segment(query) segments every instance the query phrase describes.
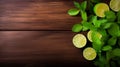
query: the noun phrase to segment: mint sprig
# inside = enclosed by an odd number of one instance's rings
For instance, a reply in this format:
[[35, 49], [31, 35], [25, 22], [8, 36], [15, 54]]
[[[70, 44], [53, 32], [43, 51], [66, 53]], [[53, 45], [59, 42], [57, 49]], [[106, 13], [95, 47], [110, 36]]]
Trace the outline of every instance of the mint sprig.
[[[75, 7], [76, 8], [73, 8], [69, 10], [68, 9], [68, 13], [71, 17], [72, 16], [80, 15], [82, 19], [82, 21], [78, 23], [73, 25], [72, 30], [72, 32], [77, 32], [75, 33], [84, 32], [89, 32], [87, 31], [91, 30], [93, 31], [91, 37], [92, 35], [92, 41], [94, 42], [91, 42], [91, 47], [92, 47], [96, 50], [97, 54], [98, 57], [94, 60], [93, 61], [96, 66], [101, 67], [113, 67], [113, 66], [115, 67], [120, 66], [120, 11], [116, 12], [115, 12], [111, 10], [105, 12], [105, 17], [101, 18], [95, 15], [94, 11], [93, 13], [93, 8], [95, 5], [96, 4], [101, 2], [101, 0], [88, 0], [84, 1], [80, 3], [75, 1], [73, 2]], [[102, 37], [101, 39], [95, 34], [99, 33], [103, 36]]]

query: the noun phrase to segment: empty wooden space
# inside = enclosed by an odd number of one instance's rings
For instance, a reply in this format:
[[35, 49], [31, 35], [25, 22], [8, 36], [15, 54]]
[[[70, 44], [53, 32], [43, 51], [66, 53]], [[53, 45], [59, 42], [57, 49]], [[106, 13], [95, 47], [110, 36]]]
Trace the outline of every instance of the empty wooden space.
[[[72, 25], [81, 21], [81, 18], [79, 17], [71, 17], [67, 14], [67, 10], [73, 7], [73, 0], [0, 0], [0, 66], [7, 67], [11, 67], [9, 66], [16, 67], [62, 67], [67, 67], [65, 66], [74, 67], [89, 67], [94, 65], [90, 62], [85, 60], [82, 55], [82, 49], [78, 49], [73, 46], [72, 42], [72, 38], [75, 34], [76, 33], [72, 33], [71, 30]], [[82, 0], [78, 0], [80, 1]]]
[[44, 0], [46, 1], [42, 0], [9, 0], [11, 1], [7, 0], [0, 0], [0, 29], [3, 30], [70, 30], [73, 24], [78, 22], [82, 18], [78, 17], [77, 18], [75, 17], [71, 17], [68, 15], [67, 14], [67, 10], [71, 8], [72, 6], [73, 8], [72, 0]]

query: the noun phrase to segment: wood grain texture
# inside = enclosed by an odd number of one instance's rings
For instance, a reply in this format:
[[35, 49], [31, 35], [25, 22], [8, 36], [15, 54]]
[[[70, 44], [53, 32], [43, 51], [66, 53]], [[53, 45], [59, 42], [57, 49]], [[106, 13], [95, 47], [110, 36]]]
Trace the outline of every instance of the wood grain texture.
[[[67, 13], [68, 9], [72, 8], [73, 6], [73, 0], [0, 0], [0, 46], [0, 67], [88, 67], [93, 66], [92, 62], [87, 61], [83, 58], [82, 53], [82, 49], [78, 49], [73, 46], [72, 42], [72, 38], [75, 34], [70, 31], [73, 24], [77, 23], [81, 21], [81, 19], [79, 16], [75, 17], [70, 17]], [[77, 1], [81, 1], [83, 0], [79, 0]]]
[[0, 30], [70, 30], [73, 24], [80, 22], [81, 18], [79, 17], [72, 17], [67, 14], [68, 9], [72, 8], [73, 7], [73, 3], [72, 1], [74, 0], [0, 0]]
[[32, 63], [39, 62], [41, 64], [53, 64], [69, 65], [71, 66], [72, 64], [76, 66], [89, 66], [85, 64], [93, 65], [89, 62], [84, 59], [82, 55], [82, 51], [78, 49], [75, 48], [71, 42], [72, 37], [76, 34], [74, 34], [68, 31], [1, 31], [0, 34], [0, 63], [23, 63], [21, 64], [28, 63]]

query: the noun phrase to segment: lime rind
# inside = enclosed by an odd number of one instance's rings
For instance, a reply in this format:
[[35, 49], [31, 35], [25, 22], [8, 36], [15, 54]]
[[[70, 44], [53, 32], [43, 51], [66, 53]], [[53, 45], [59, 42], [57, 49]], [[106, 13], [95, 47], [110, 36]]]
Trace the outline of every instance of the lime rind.
[[92, 42], [92, 36], [91, 38], [92, 31], [90, 31], [87, 33], [87, 37], [90, 42]]
[[110, 10], [108, 5], [105, 3], [99, 3], [95, 5], [94, 10], [95, 14], [99, 17], [105, 17], [105, 12]]
[[86, 45], [87, 41], [86, 37], [82, 34], [76, 34], [73, 38], [73, 40], [72, 41], [75, 47], [80, 48], [84, 47]]
[[109, 5], [110, 7], [113, 11], [118, 12], [120, 9], [120, 0], [111, 0]]
[[[87, 37], [90, 42], [94, 42], [92, 40], [92, 32], [94, 32], [90, 30], [89, 32], [88, 30]], [[102, 35], [101, 34], [97, 32], [96, 37], [97, 35], [100, 40], [102, 37]]]
[[97, 54], [95, 50], [95, 49], [92, 48], [92, 47], [88, 47], [84, 49], [83, 52], [83, 57], [87, 60], [94, 60], [96, 58]]

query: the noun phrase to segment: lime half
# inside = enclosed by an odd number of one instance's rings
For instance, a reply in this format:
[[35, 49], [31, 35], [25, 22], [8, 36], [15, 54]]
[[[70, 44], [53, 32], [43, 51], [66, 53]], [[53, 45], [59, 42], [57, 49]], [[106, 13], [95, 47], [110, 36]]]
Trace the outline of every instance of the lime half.
[[99, 3], [95, 5], [94, 10], [95, 14], [99, 17], [105, 17], [105, 11], [109, 11], [109, 6], [105, 3]]
[[95, 49], [92, 48], [92, 47], [88, 47], [84, 49], [83, 52], [83, 57], [87, 60], [94, 60], [96, 58], [97, 54], [95, 50]]
[[111, 0], [109, 6], [110, 4], [110, 8], [114, 11], [118, 12], [120, 9], [120, 0]]
[[[90, 30], [89, 32], [88, 30], [87, 37], [90, 42], [94, 42], [92, 40], [92, 32], [94, 32]], [[102, 37], [102, 35], [101, 34], [97, 32], [97, 34], [96, 34], [100, 40]]]
[[76, 34], [73, 38], [73, 40], [72, 40], [75, 47], [80, 48], [84, 47], [86, 45], [87, 41], [86, 37], [82, 34]]

